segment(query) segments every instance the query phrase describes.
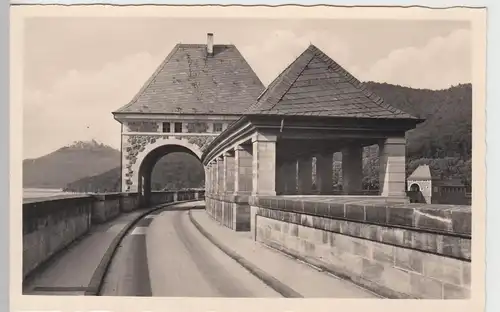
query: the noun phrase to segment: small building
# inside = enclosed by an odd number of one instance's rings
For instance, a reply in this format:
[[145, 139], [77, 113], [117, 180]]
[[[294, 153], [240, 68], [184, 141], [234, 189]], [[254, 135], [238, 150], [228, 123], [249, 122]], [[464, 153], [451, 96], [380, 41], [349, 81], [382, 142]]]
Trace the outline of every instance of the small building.
[[446, 180], [438, 178], [432, 171], [429, 165], [419, 165], [407, 179], [407, 193], [410, 198], [410, 201], [415, 203], [444, 204], [471, 205], [471, 194], [465, 185], [460, 181], [456, 179], [452, 179]]
[[429, 165], [421, 165], [415, 169], [412, 174], [408, 177], [407, 182], [407, 191], [411, 192], [414, 196], [409, 195], [413, 202], [419, 202], [432, 203], [432, 191], [433, 181], [431, 171]]

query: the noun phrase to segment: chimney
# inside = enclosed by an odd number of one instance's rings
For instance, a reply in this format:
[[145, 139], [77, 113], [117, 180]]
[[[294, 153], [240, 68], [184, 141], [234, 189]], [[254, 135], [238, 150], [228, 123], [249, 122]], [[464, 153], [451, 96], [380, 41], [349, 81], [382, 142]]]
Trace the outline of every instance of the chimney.
[[208, 56], [212, 56], [213, 54], [213, 33], [208, 33], [207, 36], [207, 54]]

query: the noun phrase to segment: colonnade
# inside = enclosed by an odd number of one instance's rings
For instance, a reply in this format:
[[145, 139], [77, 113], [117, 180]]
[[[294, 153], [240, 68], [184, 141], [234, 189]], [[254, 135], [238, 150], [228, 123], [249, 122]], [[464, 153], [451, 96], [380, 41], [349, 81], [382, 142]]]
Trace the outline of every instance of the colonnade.
[[[229, 227], [237, 228], [239, 209], [243, 211], [244, 216], [248, 215], [248, 196], [307, 195], [333, 195], [333, 152], [325, 152], [313, 153], [294, 157], [293, 151], [281, 151], [280, 155], [291, 155], [287, 157], [276, 158], [278, 145], [276, 136], [255, 135], [252, 140], [235, 145], [210, 160], [206, 166], [206, 178], [207, 210], [214, 209], [213, 213], [215, 218], [219, 218]], [[379, 179], [380, 185], [379, 196], [405, 199], [405, 141], [404, 137], [385, 138], [379, 141], [380, 173]], [[342, 195], [360, 195], [362, 190], [363, 171], [362, 156], [363, 146], [359, 144], [351, 144], [342, 148], [342, 170], [343, 184]], [[313, 191], [312, 157], [316, 157], [316, 190]], [[215, 202], [211, 203], [211, 197]]]

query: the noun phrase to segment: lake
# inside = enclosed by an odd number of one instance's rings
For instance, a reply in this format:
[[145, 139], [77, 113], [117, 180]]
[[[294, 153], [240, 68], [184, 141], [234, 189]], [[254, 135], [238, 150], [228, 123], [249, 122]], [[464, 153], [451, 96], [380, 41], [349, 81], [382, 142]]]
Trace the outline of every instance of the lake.
[[23, 188], [23, 199], [42, 198], [69, 195], [74, 195], [79, 193], [64, 192], [60, 189], [53, 189], [33, 188]]

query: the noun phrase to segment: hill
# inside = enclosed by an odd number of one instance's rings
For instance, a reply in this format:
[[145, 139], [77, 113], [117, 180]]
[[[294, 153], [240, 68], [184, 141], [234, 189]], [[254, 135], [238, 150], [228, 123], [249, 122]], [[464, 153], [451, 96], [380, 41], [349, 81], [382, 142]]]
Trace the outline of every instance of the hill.
[[[152, 189], [154, 190], [191, 188], [204, 187], [204, 170], [198, 159], [190, 155], [182, 153], [172, 153], [160, 159], [153, 169], [152, 180]], [[118, 167], [96, 176], [86, 177], [73, 182], [66, 185], [65, 190], [79, 192], [116, 192], [120, 191], [120, 168]]]
[[95, 176], [114, 168], [120, 163], [120, 152], [113, 148], [95, 141], [85, 142], [80, 141], [61, 148], [47, 155], [34, 159], [27, 159], [23, 160], [23, 188], [52, 188], [56, 189], [63, 188], [69, 183], [87, 176]]
[[472, 84], [463, 84], [442, 90], [415, 89], [383, 83], [367, 82], [367, 86], [373, 91], [380, 96], [388, 103], [426, 120], [415, 129], [407, 132], [407, 154], [410, 161], [422, 158], [440, 158], [451, 157], [468, 160], [472, 157]]
[[[460, 179], [466, 184], [471, 185], [472, 125], [472, 84], [463, 84], [442, 90], [436, 90], [416, 89], [384, 83], [367, 82], [366, 85], [390, 104], [427, 120], [415, 129], [407, 132], [407, 174], [411, 173], [419, 164], [429, 164], [434, 174], [444, 179]], [[192, 187], [198, 187], [203, 185], [204, 175], [203, 169], [198, 160], [191, 156], [183, 154], [171, 154], [161, 159], [155, 168], [152, 181], [154, 189]], [[119, 191], [120, 169], [116, 168], [105, 172], [100, 175], [83, 178], [67, 185], [68, 190], [79, 191]], [[366, 188], [378, 188], [378, 148], [375, 146], [365, 149], [364, 162], [364, 184]], [[335, 168], [340, 169], [341, 156], [337, 154], [334, 158]], [[341, 173], [337, 172], [334, 178], [334, 183], [341, 183]], [[118, 160], [113, 167], [119, 165]]]

